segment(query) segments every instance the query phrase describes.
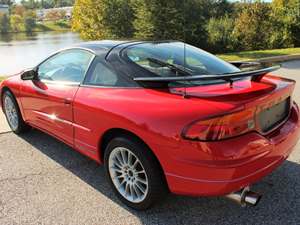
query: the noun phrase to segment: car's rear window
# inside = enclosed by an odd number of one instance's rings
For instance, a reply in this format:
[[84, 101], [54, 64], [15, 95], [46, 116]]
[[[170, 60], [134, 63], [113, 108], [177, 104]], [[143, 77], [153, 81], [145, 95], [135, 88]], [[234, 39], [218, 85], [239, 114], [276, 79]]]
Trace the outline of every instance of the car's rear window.
[[[128, 48], [126, 52], [127, 57], [132, 61], [147, 70], [152, 72], [153, 76], [169, 77], [191, 75], [214, 75], [239, 72], [240, 70], [236, 67], [222, 60], [211, 54], [190, 45], [179, 42], [168, 42], [152, 43], [148, 43], [145, 43], [134, 45]], [[196, 85], [204, 82], [202, 81], [194, 81], [189, 83]], [[206, 84], [208, 81], [204, 81]]]

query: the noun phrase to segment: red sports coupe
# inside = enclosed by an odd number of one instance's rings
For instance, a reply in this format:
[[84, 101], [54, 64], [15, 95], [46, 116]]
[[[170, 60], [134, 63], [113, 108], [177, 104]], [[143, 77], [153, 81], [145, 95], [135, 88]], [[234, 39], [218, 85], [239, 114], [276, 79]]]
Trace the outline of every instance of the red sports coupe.
[[243, 67], [242, 63], [227, 63], [210, 54], [195, 47], [176, 41], [149, 42], [144, 41], [102, 41], [84, 43], [55, 53], [32, 69], [24, 71], [3, 81], [0, 88], [2, 107], [12, 131], [18, 134], [27, 131], [32, 127], [39, 129], [54, 136], [83, 154], [104, 165], [109, 182], [117, 195], [125, 204], [136, 209], [147, 209], [169, 192], [186, 195], [199, 196], [226, 196], [237, 200], [244, 204], [256, 204], [260, 196], [256, 193], [250, 191], [249, 186], [258, 181], [278, 167], [289, 156], [300, 135], [299, 109], [291, 96], [296, 83], [291, 80], [277, 77], [269, 74], [279, 67]]

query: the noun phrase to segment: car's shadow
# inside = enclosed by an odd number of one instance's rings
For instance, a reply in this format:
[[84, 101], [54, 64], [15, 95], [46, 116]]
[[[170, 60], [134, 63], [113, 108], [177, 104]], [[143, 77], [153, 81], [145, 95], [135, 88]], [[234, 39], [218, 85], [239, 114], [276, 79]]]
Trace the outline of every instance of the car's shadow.
[[95, 162], [85, 157], [48, 135], [36, 130], [31, 130], [33, 131], [20, 137], [28, 142], [38, 150], [71, 172], [92, 187], [110, 199], [126, 209], [140, 219], [141, 223], [146, 224], [209, 224], [300, 224], [300, 165], [296, 163], [288, 161], [272, 174], [258, 184], [254, 186], [254, 189], [259, 190], [265, 195], [258, 206], [242, 208], [238, 205], [224, 198], [197, 198], [169, 195], [162, 203], [147, 211], [143, 212], [135, 211], [124, 206], [115, 196], [111, 190], [104, 176], [104, 169]]

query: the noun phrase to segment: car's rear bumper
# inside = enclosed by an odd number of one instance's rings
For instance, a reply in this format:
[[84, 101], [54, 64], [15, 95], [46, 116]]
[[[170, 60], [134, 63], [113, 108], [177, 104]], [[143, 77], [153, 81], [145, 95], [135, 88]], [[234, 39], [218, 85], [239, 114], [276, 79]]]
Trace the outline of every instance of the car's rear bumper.
[[180, 145], [182, 155], [176, 154], [171, 160], [173, 165], [165, 170], [167, 181], [171, 192], [178, 194], [203, 196], [210, 196], [223, 195], [238, 190], [255, 182], [267, 175], [280, 165], [289, 155], [299, 139], [300, 133], [299, 110], [296, 104], [294, 104], [288, 121], [276, 130], [267, 136], [263, 136], [257, 133], [251, 133], [224, 141], [200, 143], [184, 141]]

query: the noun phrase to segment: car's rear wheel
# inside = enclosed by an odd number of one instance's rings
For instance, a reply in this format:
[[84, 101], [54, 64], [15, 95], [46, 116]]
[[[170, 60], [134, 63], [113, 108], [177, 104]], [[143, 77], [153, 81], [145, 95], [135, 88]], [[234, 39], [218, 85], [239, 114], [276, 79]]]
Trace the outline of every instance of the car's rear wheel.
[[28, 131], [30, 128], [30, 126], [25, 123], [20, 112], [17, 102], [13, 94], [9, 91], [5, 91], [3, 95], [3, 97], [2, 102], [5, 115], [8, 123], [11, 129], [14, 133], [19, 134]]
[[105, 151], [104, 159], [105, 161], [106, 174], [113, 189], [122, 202], [123, 202], [128, 206], [139, 210], [143, 210], [148, 208], [165, 196], [167, 189], [161, 169], [156, 159], [147, 147], [143, 144], [136, 140], [124, 137], [117, 137], [110, 141]]

